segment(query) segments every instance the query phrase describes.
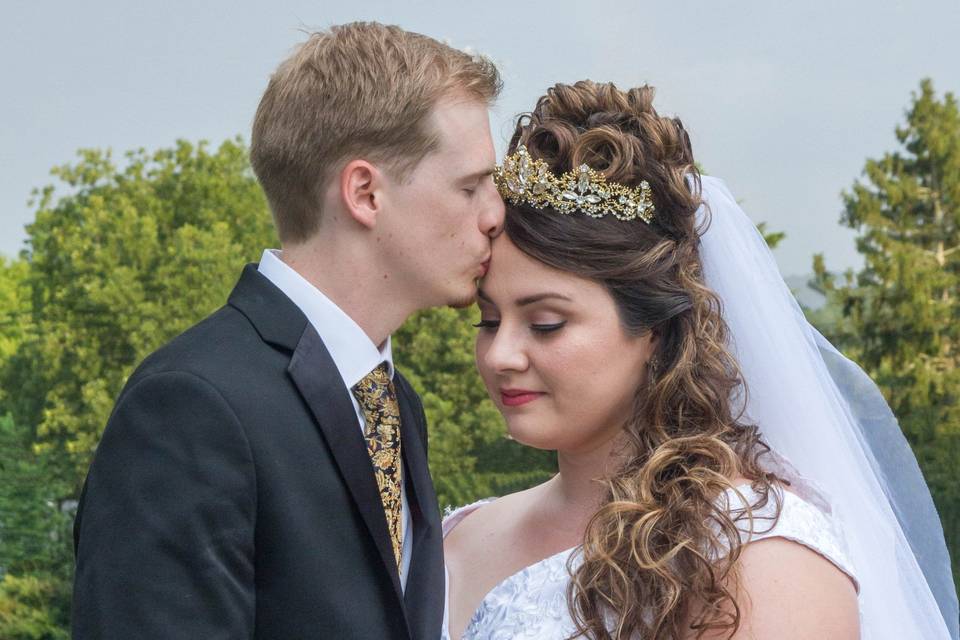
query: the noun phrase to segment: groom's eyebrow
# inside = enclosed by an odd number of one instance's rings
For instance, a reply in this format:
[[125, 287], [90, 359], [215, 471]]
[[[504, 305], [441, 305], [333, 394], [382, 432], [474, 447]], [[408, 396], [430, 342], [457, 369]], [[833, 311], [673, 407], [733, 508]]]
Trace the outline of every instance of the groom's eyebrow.
[[495, 167], [489, 167], [476, 172], [470, 174], [461, 179], [465, 182], [481, 179], [492, 175], [495, 171]]

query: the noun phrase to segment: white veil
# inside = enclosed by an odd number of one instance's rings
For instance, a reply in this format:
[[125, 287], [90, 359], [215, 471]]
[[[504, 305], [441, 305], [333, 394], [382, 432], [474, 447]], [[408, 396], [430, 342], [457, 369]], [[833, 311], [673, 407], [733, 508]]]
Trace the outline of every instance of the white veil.
[[779, 272], [768, 246], [721, 179], [702, 177], [703, 206], [697, 218], [705, 227], [700, 249], [706, 284], [719, 295], [730, 331], [731, 345], [747, 387], [746, 418], [759, 426], [765, 442], [826, 496], [860, 585], [861, 637], [871, 639], [958, 639], [958, 603], [940, 520], [914, 457], [894, 417], [874, 382], [855, 364], [838, 352], [806, 319]]

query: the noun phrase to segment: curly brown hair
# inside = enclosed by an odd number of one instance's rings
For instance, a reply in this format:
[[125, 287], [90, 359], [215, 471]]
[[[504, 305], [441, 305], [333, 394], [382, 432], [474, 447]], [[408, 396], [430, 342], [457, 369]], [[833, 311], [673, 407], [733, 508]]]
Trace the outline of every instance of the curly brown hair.
[[734, 399], [745, 397], [737, 365], [727, 348], [727, 331], [718, 297], [704, 284], [698, 248], [700, 234], [695, 215], [700, 205], [700, 181], [688, 135], [679, 119], [659, 116], [652, 104], [655, 89], [645, 86], [622, 91], [613, 85], [582, 81], [571, 85], [557, 84], [538, 100], [535, 110], [519, 119], [508, 152], [523, 144], [558, 175], [585, 163], [613, 182], [635, 187], [644, 179], [651, 185], [656, 213], [652, 223], [566, 214], [508, 205], [504, 231], [523, 252], [551, 266], [601, 283], [612, 294], [623, 326], [634, 336], [653, 331], [658, 338], [653, 364], [636, 391], [632, 415], [625, 425], [625, 463], [605, 479], [605, 499], [586, 527], [582, 547], [582, 563], [574, 569], [567, 600], [579, 635], [603, 639], [700, 637], [709, 631], [733, 635], [740, 626], [740, 611], [734, 598], [741, 543], [736, 522], [745, 514], [729, 512], [719, 497], [739, 475], [750, 480], [761, 499], [751, 507], [758, 508], [773, 496], [779, 513], [779, 495], [771, 490], [778, 479], [761, 468], [760, 457], [768, 451], [755, 425], [745, 424]]

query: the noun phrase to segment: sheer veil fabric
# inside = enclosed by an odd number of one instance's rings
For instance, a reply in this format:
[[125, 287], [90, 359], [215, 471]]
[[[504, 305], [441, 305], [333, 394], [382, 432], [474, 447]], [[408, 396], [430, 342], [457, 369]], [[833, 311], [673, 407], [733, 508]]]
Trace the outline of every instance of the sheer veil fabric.
[[738, 399], [749, 421], [759, 425], [765, 441], [825, 497], [845, 544], [861, 587], [859, 598], [863, 639], [960, 639], [957, 598], [941, 523], [912, 451], [878, 388], [858, 366], [843, 356], [807, 320], [781, 276], [768, 246], [722, 180], [704, 175], [701, 182], [704, 203], [697, 215], [703, 233], [700, 247], [705, 283], [719, 295], [730, 331], [732, 349], [739, 364], [748, 393]]

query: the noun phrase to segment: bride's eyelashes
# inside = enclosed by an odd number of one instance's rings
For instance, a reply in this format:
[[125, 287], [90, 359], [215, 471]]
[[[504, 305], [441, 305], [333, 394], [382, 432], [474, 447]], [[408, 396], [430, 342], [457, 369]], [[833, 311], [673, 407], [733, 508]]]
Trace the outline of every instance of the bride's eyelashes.
[[531, 329], [537, 332], [542, 333], [548, 333], [559, 330], [561, 328], [566, 324], [566, 321], [556, 322], [558, 323], [544, 324], [535, 324], [531, 325]]
[[[547, 324], [531, 324], [530, 329], [538, 333], [548, 333], [556, 331], [563, 327], [566, 323], [566, 321]], [[481, 320], [472, 326], [482, 330], [494, 330], [498, 328], [500, 323], [499, 321], [491, 320]]]

